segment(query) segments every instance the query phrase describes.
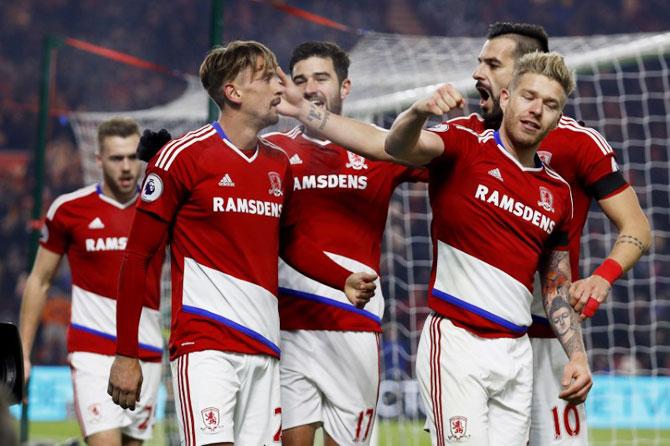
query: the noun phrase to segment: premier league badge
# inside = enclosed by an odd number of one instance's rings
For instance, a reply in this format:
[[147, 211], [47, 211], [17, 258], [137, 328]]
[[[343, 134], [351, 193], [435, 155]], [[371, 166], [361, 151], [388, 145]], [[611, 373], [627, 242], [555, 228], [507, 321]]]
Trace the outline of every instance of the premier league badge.
[[157, 175], [152, 173], [147, 176], [142, 189], [141, 197], [142, 201], [148, 202], [152, 202], [158, 199], [162, 193], [163, 189], [163, 184], [161, 178]]
[[349, 162], [344, 166], [348, 168], [353, 168], [354, 170], [358, 170], [367, 169], [368, 167], [365, 162], [366, 160], [364, 157], [348, 151], [347, 153]]
[[268, 174], [270, 182], [270, 186], [269, 193], [274, 196], [278, 197], [283, 195], [282, 188], [281, 179], [280, 175], [276, 172], [269, 172]]

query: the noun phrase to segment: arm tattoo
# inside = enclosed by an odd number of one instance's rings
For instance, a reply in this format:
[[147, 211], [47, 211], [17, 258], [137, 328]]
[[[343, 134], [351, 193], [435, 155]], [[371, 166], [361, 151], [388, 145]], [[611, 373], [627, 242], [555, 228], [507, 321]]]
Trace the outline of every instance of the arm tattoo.
[[541, 272], [543, 304], [548, 317], [549, 323], [564, 349], [569, 357], [575, 352], [585, 352], [582, 336], [579, 316], [569, 304], [570, 269], [568, 252], [558, 251], [552, 251], [549, 255]]
[[308, 112], [307, 118], [310, 122], [315, 120], [319, 120], [323, 119], [323, 115], [321, 111], [314, 105], [312, 104], [310, 107], [309, 114]]
[[315, 121], [320, 121], [318, 128], [318, 130], [323, 130], [330, 116], [330, 112], [327, 110], [322, 111], [317, 108], [317, 106], [312, 104], [310, 107], [310, 109], [306, 119], [310, 122]]
[[329, 118], [330, 114], [330, 112], [326, 110], [324, 113], [324, 116], [322, 120], [320, 126], [319, 124], [318, 130], [323, 130]]
[[619, 235], [615, 244], [631, 244], [638, 248], [642, 254], [646, 251], [644, 244], [637, 238], [636, 237], [622, 234], [623, 235]]

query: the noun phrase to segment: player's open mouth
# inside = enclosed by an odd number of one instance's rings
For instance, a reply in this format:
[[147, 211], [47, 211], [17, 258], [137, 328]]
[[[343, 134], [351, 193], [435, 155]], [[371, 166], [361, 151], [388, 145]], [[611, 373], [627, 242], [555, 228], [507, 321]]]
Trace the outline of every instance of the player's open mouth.
[[491, 97], [491, 93], [490, 89], [489, 89], [482, 84], [478, 82], [475, 87], [476, 89], [480, 95], [480, 107], [483, 107], [488, 101]]
[[531, 131], [538, 130], [541, 128], [540, 124], [534, 121], [530, 120], [522, 120], [520, 121], [523, 127]]
[[277, 107], [280, 103], [281, 102], [281, 98], [276, 98], [271, 102], [271, 106], [273, 107]]

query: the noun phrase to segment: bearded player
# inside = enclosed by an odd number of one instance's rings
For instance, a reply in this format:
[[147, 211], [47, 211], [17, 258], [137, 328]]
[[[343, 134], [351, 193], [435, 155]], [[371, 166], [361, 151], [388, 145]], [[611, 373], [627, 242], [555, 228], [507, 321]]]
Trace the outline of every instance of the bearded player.
[[275, 56], [266, 46], [254, 41], [234, 41], [224, 48], [213, 48], [200, 66], [201, 83], [220, 110], [219, 119], [166, 144], [150, 162], [120, 275], [117, 354], [110, 373], [108, 392], [119, 406], [132, 408], [139, 397], [142, 374], [137, 361], [138, 298], [143, 294], [142, 286], [147, 260], [167, 236], [171, 245], [173, 317], [170, 341], [171, 364], [182, 443], [188, 446], [207, 444], [269, 445], [281, 443], [281, 414], [278, 360], [280, 355], [277, 286], [279, 252], [295, 268], [335, 288], [344, 289], [351, 302], [362, 307], [374, 294], [376, 274], [352, 274], [332, 261], [295, 228], [291, 202], [293, 177], [286, 153], [258, 139], [258, 131], [278, 121], [277, 108], [284, 90], [276, 75], [277, 65]]
[[[281, 325], [282, 358], [280, 362], [284, 445], [313, 445], [316, 428], [323, 426], [327, 445], [369, 445], [375, 420], [380, 376], [379, 340], [384, 303], [380, 292], [362, 309], [355, 308], [341, 291], [307, 278], [282, 261], [279, 270], [279, 306]], [[297, 127], [288, 132], [267, 134], [263, 138], [287, 151], [294, 175], [292, 209], [296, 214], [296, 227], [310, 238], [329, 257], [349, 270], [378, 273], [382, 239], [390, 199], [396, 186], [405, 181], [426, 181], [427, 171], [387, 162], [370, 161], [322, 137], [314, 130]], [[327, 42], [305, 42], [294, 49], [290, 62], [292, 80], [307, 101], [317, 109], [340, 115], [343, 101], [350, 92], [351, 82], [348, 78], [349, 57], [337, 45]]]
[[[606, 260], [587, 278], [575, 281], [570, 288], [571, 302], [576, 310], [582, 312], [582, 319], [592, 316], [599, 304], [606, 300], [613, 283], [636, 263], [650, 244], [650, 227], [633, 190], [623, 177], [615, 159], [614, 151], [599, 132], [563, 115], [557, 126], [540, 144], [538, 153], [544, 163], [561, 175], [571, 186], [574, 202], [574, 215], [569, 232], [570, 261], [573, 279], [579, 279], [580, 238], [592, 199], [597, 201], [600, 207], [619, 232], [617, 240]], [[584, 403], [576, 405], [557, 397], [567, 381], [562, 372], [567, 359], [546, 318], [554, 318], [560, 328], [567, 309], [559, 306], [545, 315], [537, 292], [532, 308], [534, 324], [529, 331], [533, 352], [534, 387], [530, 445], [586, 445], [588, 441]], [[479, 63], [473, 74], [481, 99], [482, 117], [474, 114], [464, 118], [457, 118], [448, 122], [470, 128], [478, 132], [499, 127], [502, 117], [500, 105], [500, 91], [509, 85], [516, 64], [523, 54], [535, 51], [548, 51], [547, 37], [542, 27], [523, 23], [497, 23], [492, 25], [478, 58]]]
[[160, 299], [160, 273], [163, 255], [155, 255], [148, 269], [144, 299], [140, 302], [141, 318], [139, 332], [140, 346], [138, 352], [139, 364], [145, 377], [142, 387], [142, 396], [133, 412], [116, 406], [105, 390], [116, 347], [116, 300], [117, 280], [133, 217], [139, 200], [137, 183], [141, 167], [135, 151], [140, 137], [137, 123], [130, 119], [116, 118], [102, 123], [98, 129], [98, 146], [97, 162], [103, 173], [102, 182], [58, 197], [48, 210], [37, 256], [26, 285], [21, 310], [20, 328], [27, 373], [30, 369], [29, 358], [39, 318], [52, 280], [63, 257], [67, 256], [72, 274], [72, 309], [67, 341], [74, 394], [75, 410], [83, 436], [89, 445], [138, 445], [151, 436], [155, 415], [156, 400], [160, 378], [162, 343], [158, 308]]

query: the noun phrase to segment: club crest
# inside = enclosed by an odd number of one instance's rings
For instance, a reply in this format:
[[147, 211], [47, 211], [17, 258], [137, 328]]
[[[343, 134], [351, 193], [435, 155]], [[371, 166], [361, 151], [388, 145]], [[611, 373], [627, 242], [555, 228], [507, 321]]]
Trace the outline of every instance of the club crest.
[[283, 195], [282, 188], [281, 179], [280, 175], [276, 172], [268, 172], [269, 179], [270, 183], [270, 187], [269, 192], [272, 196], [278, 197]]
[[201, 410], [201, 414], [203, 423], [201, 430], [211, 433], [216, 432], [220, 427], [220, 413], [218, 408], [210, 407]]
[[463, 416], [454, 416], [449, 419], [450, 432], [449, 439], [452, 440], [452, 439], [459, 440], [462, 438], [468, 438], [470, 435], [467, 434], [467, 418]]
[[358, 170], [367, 169], [368, 167], [366, 164], [366, 159], [363, 157], [354, 153], [348, 151], [347, 153], [349, 162], [344, 166], [348, 168], [353, 168], [354, 170]]
[[547, 151], [540, 150], [536, 152], [538, 156], [544, 165], [545, 164], [546, 166], [550, 166], [551, 161], [552, 157], [552, 153]]
[[100, 421], [102, 413], [101, 409], [101, 405], [99, 403], [95, 403], [88, 406], [89, 420], [89, 422], [96, 423]]
[[544, 187], [540, 186], [539, 190], [540, 194], [540, 200], [536, 203], [544, 209], [549, 212], [554, 212], [553, 203], [553, 195], [550, 190]]

